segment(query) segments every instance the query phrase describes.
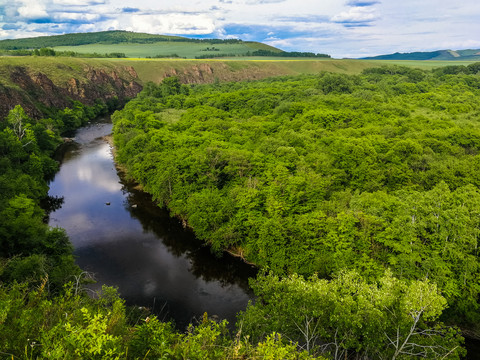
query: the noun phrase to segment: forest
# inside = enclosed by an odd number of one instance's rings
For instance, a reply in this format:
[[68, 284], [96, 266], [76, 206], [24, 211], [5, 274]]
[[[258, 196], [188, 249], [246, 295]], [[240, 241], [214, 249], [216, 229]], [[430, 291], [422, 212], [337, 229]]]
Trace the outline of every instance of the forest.
[[204, 318], [183, 332], [138, 308], [128, 308], [113, 288], [106, 288], [93, 300], [83, 290], [82, 272], [74, 265], [71, 246], [63, 230], [46, 227], [40, 201], [62, 201], [46, 198], [48, 181], [58, 166], [50, 157], [61, 141], [60, 135], [109, 110], [105, 103], [89, 107], [78, 104], [52, 114], [52, 119], [32, 120], [17, 106], [1, 124], [0, 139], [0, 212], [3, 220], [0, 226], [0, 358], [177, 359], [353, 359], [460, 358], [465, 355], [461, 328], [478, 333], [480, 280], [477, 248], [480, 220], [480, 103], [480, 63], [465, 66], [449, 66], [428, 71], [396, 66], [366, 69], [359, 75], [327, 73], [255, 81], [188, 86], [169, 76], [160, 84], [147, 83], [138, 97], [112, 115], [117, 162], [161, 205], [183, 221], [220, 256], [226, 250], [260, 267], [260, 276], [250, 281], [257, 298], [239, 315], [234, 331], [228, 328], [226, 321]]
[[130, 175], [176, 216], [182, 219], [216, 252], [231, 251], [276, 276], [296, 274], [335, 280], [344, 270], [353, 271], [369, 284], [379, 282], [387, 272], [405, 282], [424, 280], [436, 285], [447, 303], [440, 318], [447, 323], [478, 330], [479, 265], [477, 247], [480, 196], [478, 171], [480, 138], [479, 115], [479, 63], [466, 66], [451, 66], [428, 71], [395, 66], [367, 69], [360, 75], [323, 73], [319, 75], [278, 78], [256, 82], [205, 85], [190, 88], [169, 77], [161, 86], [147, 85], [139, 97], [113, 116], [117, 160], [126, 166]]

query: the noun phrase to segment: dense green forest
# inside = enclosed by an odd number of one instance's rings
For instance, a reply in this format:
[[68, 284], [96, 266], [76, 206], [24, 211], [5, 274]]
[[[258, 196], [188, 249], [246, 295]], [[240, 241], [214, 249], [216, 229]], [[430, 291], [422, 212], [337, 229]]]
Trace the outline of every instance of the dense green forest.
[[183, 332], [138, 308], [127, 308], [114, 289], [104, 288], [95, 300], [86, 295], [82, 272], [74, 265], [71, 246], [63, 230], [45, 226], [41, 200], [58, 205], [62, 200], [47, 198], [47, 181], [58, 168], [50, 156], [61, 142], [60, 134], [67, 134], [92, 118], [113, 109], [100, 102], [91, 108], [75, 102], [71, 108], [51, 112], [51, 119], [33, 120], [17, 106], [0, 125], [0, 242], [0, 358], [119, 359], [299, 359], [328, 358], [403, 359], [412, 357], [458, 359], [464, 354], [462, 336], [455, 324], [477, 331], [479, 283], [477, 241], [480, 218], [479, 165], [480, 63], [464, 67], [449, 67], [428, 71], [399, 67], [371, 68], [356, 76], [328, 73], [308, 76], [276, 78], [254, 82], [185, 86], [172, 76], [159, 85], [148, 83], [139, 96], [113, 115], [116, 159], [160, 203], [189, 224], [219, 254], [226, 249], [265, 269], [251, 284], [258, 298], [239, 315], [235, 331], [229, 331], [226, 322], [204, 318]]
[[[390, 270], [392, 276], [407, 282], [422, 280], [435, 285], [448, 303], [441, 319], [474, 329], [480, 323], [478, 298], [480, 289], [478, 251], [480, 195], [480, 122], [480, 76], [478, 63], [463, 67], [447, 67], [429, 71], [394, 66], [368, 69], [358, 76], [327, 73], [309, 76], [279, 78], [256, 82], [207, 85], [190, 88], [169, 77], [161, 86], [147, 85], [139, 97], [113, 116], [117, 161], [125, 165], [128, 171], [155, 199], [189, 224], [200, 238], [209, 243], [215, 251], [230, 250], [276, 275], [298, 274], [326, 279], [337, 278], [344, 270], [353, 271], [367, 284], [380, 282]], [[320, 318], [310, 313], [307, 317], [319, 325]], [[265, 314], [258, 326], [268, 326]], [[283, 321], [270, 319], [276, 325]]]

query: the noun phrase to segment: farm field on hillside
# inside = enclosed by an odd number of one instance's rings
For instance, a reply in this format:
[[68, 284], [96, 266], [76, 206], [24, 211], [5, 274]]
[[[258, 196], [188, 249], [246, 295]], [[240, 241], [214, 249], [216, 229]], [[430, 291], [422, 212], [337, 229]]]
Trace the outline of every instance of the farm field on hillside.
[[217, 55], [221, 54], [230, 55], [241, 55], [260, 49], [275, 51], [276, 49], [260, 43], [253, 43], [245, 42], [230, 44], [217, 44], [186, 42], [159, 42], [148, 44], [136, 44], [132, 43], [128, 44], [92, 44], [76, 46], [63, 46], [55, 47], [54, 50], [59, 51], [72, 51], [80, 53], [123, 53], [128, 57], [144, 57], [167, 56], [174, 54], [183, 57], [192, 59], [198, 56], [209, 55]]

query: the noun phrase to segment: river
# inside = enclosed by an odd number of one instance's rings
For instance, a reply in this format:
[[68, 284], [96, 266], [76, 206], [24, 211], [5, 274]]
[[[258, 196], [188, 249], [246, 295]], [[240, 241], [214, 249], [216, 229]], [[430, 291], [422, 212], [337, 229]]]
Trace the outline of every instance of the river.
[[93, 290], [99, 290], [103, 284], [117, 287], [126, 304], [147, 307], [162, 320], [173, 319], [179, 329], [183, 329], [189, 323], [201, 318], [204, 312], [226, 319], [233, 325], [237, 312], [245, 308], [252, 295], [248, 287], [248, 278], [256, 275], [256, 269], [238, 259], [228, 255], [218, 258], [187, 229], [183, 228], [178, 220], [170, 217], [168, 212], [152, 202], [149, 195], [135, 188], [134, 184], [125, 180], [115, 166], [110, 145], [102, 137], [111, 133], [112, 125], [108, 118], [91, 123], [77, 131], [73, 142], [64, 145], [60, 155], [61, 168], [50, 184], [49, 196], [63, 198], [62, 206], [49, 214], [49, 225], [65, 229], [73, 245], [77, 264], [84, 270], [95, 275], [96, 284], [89, 286]]

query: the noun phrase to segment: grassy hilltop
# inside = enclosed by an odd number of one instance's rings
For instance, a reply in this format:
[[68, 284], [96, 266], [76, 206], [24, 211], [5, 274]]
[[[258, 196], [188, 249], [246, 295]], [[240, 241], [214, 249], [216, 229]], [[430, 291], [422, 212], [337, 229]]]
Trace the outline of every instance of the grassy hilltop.
[[184, 58], [230, 56], [240, 56], [260, 50], [280, 54], [282, 50], [262, 43], [232, 39], [223, 40], [217, 39], [192, 39], [183, 37], [159, 35], [121, 31], [105, 31], [103, 32], [79, 33], [19, 39], [12, 39], [0, 41], [0, 50], [22, 50], [44, 48], [52, 48], [56, 51], [69, 51], [84, 54], [122, 53], [127, 57], [180, 57]]

